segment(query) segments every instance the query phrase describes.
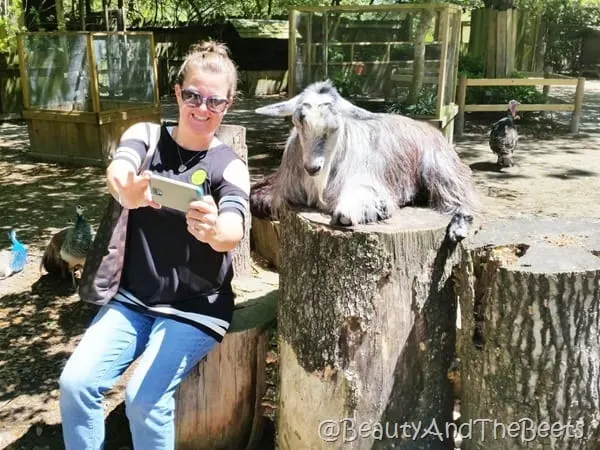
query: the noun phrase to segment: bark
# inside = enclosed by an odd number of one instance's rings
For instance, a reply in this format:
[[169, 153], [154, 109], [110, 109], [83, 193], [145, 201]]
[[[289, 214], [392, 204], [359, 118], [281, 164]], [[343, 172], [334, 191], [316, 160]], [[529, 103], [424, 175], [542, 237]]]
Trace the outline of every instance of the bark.
[[488, 224], [470, 241], [465, 244], [465, 255], [456, 273], [456, 292], [459, 297], [462, 321], [458, 336], [458, 354], [460, 358], [462, 387], [461, 409], [464, 431], [471, 434], [464, 439], [462, 449], [486, 448], [491, 450], [509, 448], [546, 449], [585, 449], [598, 448], [600, 437], [597, 420], [600, 416], [600, 307], [600, 219], [546, 220], [536, 219]]
[[236, 280], [236, 308], [230, 329], [227, 335], [191, 373], [179, 387], [176, 398], [176, 441], [178, 450], [258, 449], [264, 426], [262, 399], [266, 389], [265, 361], [268, 343], [268, 328], [275, 320], [278, 281], [275, 273], [264, 272], [258, 277], [243, 277]]
[[[344, 229], [328, 227], [329, 217], [313, 212], [286, 211], [281, 221], [281, 248], [280, 263], [281, 299], [278, 307], [279, 361], [278, 449], [297, 449], [341, 448], [348, 449], [379, 448], [441, 449], [452, 448], [451, 440], [419, 436], [415, 440], [402, 437], [402, 430], [394, 427], [408, 421], [430, 424], [434, 418], [440, 426], [450, 420], [453, 402], [451, 388], [446, 376], [454, 351], [455, 310], [449, 278], [456, 251], [444, 238], [448, 219], [428, 209], [404, 208], [386, 222]], [[318, 425], [325, 420], [332, 420], [346, 428], [347, 434], [327, 443]], [[375, 428], [353, 437], [363, 423]], [[381, 436], [375, 429], [380, 424], [384, 432]], [[344, 418], [352, 418], [355, 422], [344, 422]]]
[[280, 222], [275, 220], [261, 219], [254, 217], [252, 218], [251, 241], [252, 247], [256, 254], [265, 259], [268, 264], [278, 269], [280, 265]]
[[[217, 131], [217, 137], [225, 144], [231, 147], [242, 160], [247, 164], [247, 158], [246, 131], [245, 127], [237, 125], [228, 125], [222, 124]], [[250, 236], [251, 220], [250, 222], [249, 212], [245, 222], [244, 231], [244, 237], [238, 246], [235, 250], [233, 258], [234, 273], [238, 276], [246, 275], [250, 273], [251, 269], [250, 242]]]

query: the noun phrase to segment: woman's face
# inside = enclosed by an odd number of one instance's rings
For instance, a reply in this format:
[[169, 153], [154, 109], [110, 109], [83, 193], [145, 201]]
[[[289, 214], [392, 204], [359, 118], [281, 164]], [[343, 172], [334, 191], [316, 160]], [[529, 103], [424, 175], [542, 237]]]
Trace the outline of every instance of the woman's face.
[[230, 100], [227, 96], [229, 85], [225, 76], [208, 72], [191, 71], [182, 84], [174, 86], [179, 109], [179, 126], [184, 128], [189, 132], [197, 135], [212, 136], [220, 124], [229, 106]]

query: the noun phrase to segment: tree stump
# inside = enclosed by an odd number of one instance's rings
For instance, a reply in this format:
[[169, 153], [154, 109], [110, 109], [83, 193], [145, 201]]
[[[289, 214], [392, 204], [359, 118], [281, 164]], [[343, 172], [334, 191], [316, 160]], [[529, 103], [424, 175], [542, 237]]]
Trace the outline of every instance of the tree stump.
[[487, 224], [470, 240], [465, 243], [465, 256], [456, 271], [456, 293], [459, 298], [462, 319], [458, 337], [462, 389], [461, 418], [464, 436], [462, 449], [599, 449], [600, 389], [600, 219], [531, 219]]
[[[422, 435], [423, 429], [435, 419], [440, 427], [451, 420], [453, 401], [451, 387], [446, 375], [452, 361], [455, 343], [455, 305], [452, 301], [451, 269], [455, 256], [454, 248], [445, 238], [448, 218], [428, 209], [403, 208], [387, 222], [346, 228], [335, 228], [328, 225], [330, 217], [314, 212], [284, 211], [281, 223], [281, 260], [280, 275], [281, 297], [278, 307], [279, 391], [277, 431], [279, 450], [334, 448], [355, 449], [379, 448], [452, 449], [452, 440]], [[415, 438], [407, 438], [416, 431], [400, 427], [406, 422], [422, 422], [422, 428]], [[325, 421], [333, 421], [333, 427], [342, 427], [338, 436], [330, 436]]]
[[262, 436], [264, 420], [261, 402], [266, 389], [265, 381], [265, 360], [268, 343], [268, 330], [276, 316], [276, 302], [279, 295], [277, 274], [263, 271], [260, 276], [236, 278], [234, 287], [237, 295], [236, 307], [230, 329], [221, 343], [201, 361], [179, 388], [176, 399], [176, 449], [181, 450], [237, 450], [257, 448]]
[[255, 252], [265, 259], [266, 261], [276, 269], [279, 269], [280, 263], [280, 223], [276, 220], [262, 219], [254, 217], [252, 218], [251, 241], [251, 246]]
[[[238, 125], [221, 124], [216, 133], [218, 138], [225, 144], [231, 147], [242, 160], [247, 164], [246, 128]], [[244, 236], [242, 240], [235, 250], [233, 256], [233, 264], [235, 276], [242, 276], [249, 275], [251, 271], [250, 242], [250, 237], [251, 221], [249, 213], [245, 221]]]

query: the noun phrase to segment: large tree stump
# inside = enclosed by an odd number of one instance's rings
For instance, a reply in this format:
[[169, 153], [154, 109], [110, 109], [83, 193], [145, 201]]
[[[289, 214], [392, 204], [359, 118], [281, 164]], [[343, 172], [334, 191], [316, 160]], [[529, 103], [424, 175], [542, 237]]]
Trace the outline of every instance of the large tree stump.
[[265, 360], [268, 344], [268, 327], [272, 324], [276, 314], [276, 302], [279, 295], [277, 274], [270, 272], [261, 272], [261, 276], [236, 278], [234, 287], [237, 295], [236, 307], [230, 329], [221, 343], [201, 361], [179, 388], [176, 399], [176, 445], [178, 450], [238, 450], [258, 448], [264, 425], [263, 409], [261, 402], [266, 389], [265, 378]]
[[280, 248], [280, 223], [276, 220], [262, 219], [254, 217], [252, 218], [251, 241], [251, 247], [254, 251], [268, 262], [272, 266], [276, 269], [279, 269], [280, 264], [279, 260]]
[[[448, 218], [428, 209], [404, 208], [385, 223], [357, 226], [350, 229], [328, 227], [329, 217], [318, 213], [285, 211], [281, 223], [281, 260], [280, 275], [281, 297], [278, 308], [279, 362], [278, 449], [285, 450], [332, 448], [357, 449], [377, 448], [444, 449], [452, 448], [451, 440], [422, 435], [423, 429], [414, 440], [405, 436], [415, 433], [414, 429], [398, 428], [405, 422], [421, 422], [424, 429], [435, 419], [441, 428], [452, 418], [453, 398], [447, 375], [455, 347], [455, 307], [449, 280], [454, 253], [445, 236]], [[343, 429], [338, 436], [328, 436], [323, 421], [332, 421]]]
[[465, 449], [597, 449], [600, 445], [598, 422], [600, 418], [600, 249], [600, 219], [551, 220], [531, 219], [488, 224], [471, 240], [465, 243], [465, 257], [456, 272], [456, 290], [462, 311], [458, 353], [461, 359], [462, 402], [461, 407]]
[[[221, 124], [217, 131], [217, 137], [225, 144], [231, 147], [242, 160], [247, 163], [246, 127], [237, 125]], [[233, 256], [233, 264], [235, 276], [242, 276], [249, 275], [251, 271], [250, 242], [250, 237], [251, 221], [249, 213], [245, 221], [244, 237], [235, 250]]]

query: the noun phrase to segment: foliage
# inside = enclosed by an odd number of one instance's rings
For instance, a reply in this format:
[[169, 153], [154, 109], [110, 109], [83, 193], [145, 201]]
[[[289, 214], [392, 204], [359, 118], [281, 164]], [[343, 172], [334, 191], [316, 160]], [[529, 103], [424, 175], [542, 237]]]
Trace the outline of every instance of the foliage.
[[351, 69], [346, 71], [339, 71], [333, 74], [330, 78], [338, 91], [343, 97], [352, 98], [362, 94], [363, 79]]
[[548, 23], [546, 38], [547, 47], [545, 57], [546, 64], [552, 66], [555, 72], [567, 72], [572, 73], [578, 70], [579, 55], [581, 46], [581, 31], [587, 26], [600, 26], [600, 2], [594, 7], [586, 7], [574, 2], [553, 0], [554, 6], [550, 9], [551, 5], [547, 6], [545, 17]]
[[17, 38], [18, 33], [25, 31], [23, 27], [19, 25], [18, 20], [22, 11], [21, 2], [11, 2], [8, 6], [8, 11], [4, 14], [0, 16], [0, 54], [16, 54]]
[[459, 59], [458, 68], [458, 72], [459, 76], [464, 75], [471, 78], [482, 78], [485, 72], [484, 67], [484, 63], [482, 59], [478, 57], [469, 55], [461, 55]]
[[405, 102], [399, 102], [393, 103], [388, 107], [387, 112], [392, 113], [409, 115], [414, 116], [433, 116], [436, 110], [437, 94], [436, 86], [423, 86], [419, 92], [417, 104], [408, 104]]

